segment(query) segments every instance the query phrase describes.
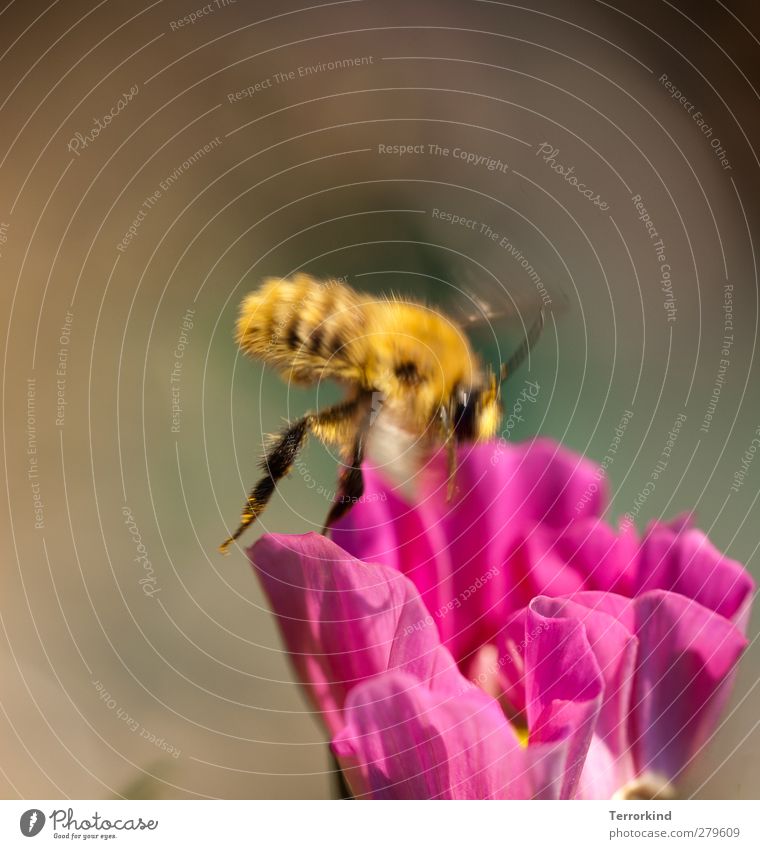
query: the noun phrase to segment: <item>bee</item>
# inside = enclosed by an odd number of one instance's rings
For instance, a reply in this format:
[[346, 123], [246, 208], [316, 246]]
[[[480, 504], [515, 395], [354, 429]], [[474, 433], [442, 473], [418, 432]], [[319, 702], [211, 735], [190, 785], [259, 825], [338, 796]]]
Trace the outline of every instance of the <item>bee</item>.
[[542, 331], [544, 320], [543, 308], [520, 346], [497, 373], [483, 367], [460, 323], [436, 309], [399, 296], [377, 297], [360, 293], [338, 280], [319, 281], [304, 273], [290, 278], [268, 278], [242, 301], [234, 338], [242, 351], [276, 369], [286, 381], [309, 386], [327, 378], [346, 386], [346, 397], [334, 406], [305, 415], [290, 424], [272, 440], [261, 461], [263, 476], [249, 493], [238, 528], [219, 546], [223, 553], [264, 510], [279, 481], [289, 472], [309, 433], [341, 450], [345, 466], [339, 477], [340, 497], [335, 499], [325, 521], [323, 534], [363, 495], [362, 466], [371, 425], [382, 420], [386, 430], [428, 446], [446, 445], [449, 499], [454, 494], [457, 443], [488, 440], [497, 433], [502, 411], [500, 399], [501, 384], [523, 361]]

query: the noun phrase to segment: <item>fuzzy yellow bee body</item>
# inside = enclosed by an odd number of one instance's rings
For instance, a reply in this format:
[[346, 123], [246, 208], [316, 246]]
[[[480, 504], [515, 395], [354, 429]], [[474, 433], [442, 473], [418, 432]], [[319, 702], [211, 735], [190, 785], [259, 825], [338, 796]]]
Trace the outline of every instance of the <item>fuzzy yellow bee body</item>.
[[[480, 441], [495, 436], [500, 418], [499, 381], [492, 370], [484, 370], [461, 327], [451, 318], [420, 303], [395, 297], [376, 297], [359, 293], [338, 280], [320, 281], [301, 273], [289, 279], [270, 278], [243, 300], [236, 328], [236, 340], [241, 350], [279, 371], [285, 380], [310, 385], [329, 378], [347, 386], [346, 399], [332, 408], [304, 416], [286, 429], [265, 455], [261, 466], [265, 474], [248, 497], [239, 528], [222, 545], [223, 552], [264, 509], [279, 479], [288, 472], [309, 431], [324, 441], [340, 446], [348, 466], [341, 477], [341, 498], [334, 503], [324, 527], [330, 527], [363, 492], [361, 464], [366, 448], [366, 437], [375, 418], [380, 417], [395, 430], [424, 445], [445, 443], [449, 450], [450, 488], [453, 492], [455, 447], [457, 441]], [[520, 362], [532, 341], [530, 337], [507, 366], [502, 366], [501, 379]]]

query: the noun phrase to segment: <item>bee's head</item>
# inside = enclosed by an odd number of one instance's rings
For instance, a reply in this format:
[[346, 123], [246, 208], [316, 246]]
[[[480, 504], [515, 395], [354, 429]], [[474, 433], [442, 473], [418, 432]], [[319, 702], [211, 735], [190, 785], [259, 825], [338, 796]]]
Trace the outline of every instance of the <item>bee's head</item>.
[[476, 386], [467, 390], [457, 389], [454, 396], [452, 418], [456, 440], [462, 442], [488, 440], [496, 434], [502, 411], [499, 394], [499, 387], [495, 376], [490, 372], [484, 385]]

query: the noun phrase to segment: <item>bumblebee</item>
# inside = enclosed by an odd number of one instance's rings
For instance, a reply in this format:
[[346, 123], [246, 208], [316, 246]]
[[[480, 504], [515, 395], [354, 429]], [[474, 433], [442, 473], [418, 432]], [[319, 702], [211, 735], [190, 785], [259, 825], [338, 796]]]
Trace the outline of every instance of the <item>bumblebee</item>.
[[303, 273], [288, 279], [270, 278], [242, 301], [234, 338], [242, 351], [276, 369], [286, 381], [308, 386], [327, 378], [346, 386], [346, 399], [331, 407], [307, 414], [288, 426], [272, 440], [261, 461], [263, 476], [249, 494], [238, 527], [219, 548], [223, 553], [264, 510], [280, 479], [288, 473], [310, 432], [325, 443], [339, 447], [346, 465], [339, 477], [339, 492], [325, 521], [324, 534], [363, 494], [362, 464], [371, 430], [377, 421], [401, 438], [404, 434], [420, 446], [446, 445], [448, 466], [448, 497], [455, 491], [456, 443], [487, 440], [495, 436], [501, 416], [500, 385], [521, 364], [540, 334], [544, 321], [543, 308], [520, 346], [497, 374], [482, 365], [459, 322], [421, 303], [395, 296], [379, 298], [357, 292], [338, 280], [319, 281]]

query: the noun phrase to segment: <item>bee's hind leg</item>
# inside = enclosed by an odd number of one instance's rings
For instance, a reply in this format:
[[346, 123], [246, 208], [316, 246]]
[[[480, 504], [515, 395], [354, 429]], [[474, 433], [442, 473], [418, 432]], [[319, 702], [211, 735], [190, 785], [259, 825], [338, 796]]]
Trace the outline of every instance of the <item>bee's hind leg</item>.
[[262, 467], [266, 473], [250, 492], [243, 510], [239, 526], [219, 547], [222, 553], [227, 553], [229, 547], [264, 510], [274, 491], [279, 480], [287, 474], [304, 443], [309, 430], [313, 425], [315, 416], [307, 415], [285, 429], [263, 458]]
[[222, 553], [227, 553], [229, 547], [264, 510], [274, 491], [278, 482], [289, 472], [310, 430], [319, 438], [325, 441], [340, 441], [353, 431], [353, 419], [363, 399], [360, 395], [349, 399], [317, 413], [308, 414], [287, 427], [269, 449], [262, 460], [261, 465], [265, 474], [250, 492], [243, 510], [239, 526], [219, 547]]
[[364, 492], [364, 482], [361, 467], [361, 459], [354, 455], [352, 466], [348, 467], [341, 476], [339, 491], [325, 521], [322, 534], [326, 534], [334, 523], [344, 516], [348, 511], [362, 496]]

